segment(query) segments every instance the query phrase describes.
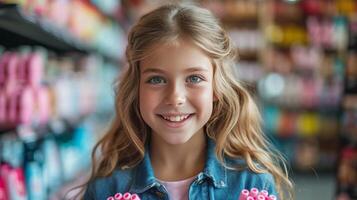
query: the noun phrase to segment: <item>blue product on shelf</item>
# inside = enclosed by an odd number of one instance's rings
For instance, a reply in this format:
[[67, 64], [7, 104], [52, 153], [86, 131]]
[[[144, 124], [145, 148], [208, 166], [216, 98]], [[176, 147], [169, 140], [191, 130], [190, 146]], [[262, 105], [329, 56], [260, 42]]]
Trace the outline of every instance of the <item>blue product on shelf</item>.
[[30, 161], [32, 162], [27, 163], [25, 170], [26, 179], [26, 183], [28, 190], [28, 199], [31, 200], [44, 200], [46, 199], [46, 195], [44, 186], [43, 181], [42, 170], [40, 164], [34, 161]]
[[61, 166], [60, 155], [57, 143], [54, 139], [53, 135], [49, 134], [49, 135], [44, 141], [42, 145], [42, 150], [44, 154], [43, 174], [44, 176], [44, 184], [48, 192], [51, 193], [57, 190], [57, 189], [62, 183], [62, 171]]
[[277, 134], [278, 129], [279, 125], [278, 124], [280, 119], [281, 111], [276, 107], [271, 106], [267, 106], [264, 108], [263, 115], [263, 120], [264, 126], [268, 133], [275, 134]]
[[28, 189], [28, 200], [45, 200], [46, 198], [46, 191], [44, 186], [43, 177], [43, 170], [42, 166], [43, 160], [43, 156], [41, 150], [40, 148], [39, 150], [40, 142], [41, 141], [36, 140], [34, 141], [29, 142], [31, 141], [25, 143], [25, 161], [24, 165], [25, 169], [25, 173], [26, 185]]

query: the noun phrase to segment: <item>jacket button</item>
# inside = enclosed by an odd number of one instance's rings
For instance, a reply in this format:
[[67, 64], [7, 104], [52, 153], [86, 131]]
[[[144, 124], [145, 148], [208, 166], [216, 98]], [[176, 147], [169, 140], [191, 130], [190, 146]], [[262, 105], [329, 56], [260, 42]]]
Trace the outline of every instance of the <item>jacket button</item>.
[[225, 186], [225, 185], [224, 181], [220, 181], [220, 186]]

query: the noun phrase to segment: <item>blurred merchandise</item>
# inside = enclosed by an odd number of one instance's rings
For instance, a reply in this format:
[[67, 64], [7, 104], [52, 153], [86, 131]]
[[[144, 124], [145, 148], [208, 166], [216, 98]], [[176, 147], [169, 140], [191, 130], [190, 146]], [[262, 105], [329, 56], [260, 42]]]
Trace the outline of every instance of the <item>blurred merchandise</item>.
[[92, 148], [100, 136], [112, 113], [114, 107], [112, 85], [119, 72], [119, 68], [124, 52], [124, 34], [116, 20], [121, 4], [107, 1], [106, 7], [95, 7], [99, 2], [58, 0], [50, 1], [0, 1], [0, 34], [1, 38], [0, 59], [0, 200], [32, 200], [63, 199], [65, 194], [74, 187], [80, 185], [89, 174]]

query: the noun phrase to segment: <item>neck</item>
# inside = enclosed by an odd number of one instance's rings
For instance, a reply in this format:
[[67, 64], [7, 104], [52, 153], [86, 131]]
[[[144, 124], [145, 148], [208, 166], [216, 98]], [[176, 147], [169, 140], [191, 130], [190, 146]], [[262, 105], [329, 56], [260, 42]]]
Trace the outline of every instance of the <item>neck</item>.
[[193, 136], [190, 140], [183, 144], [179, 144], [175, 145], [165, 143], [161, 141], [157, 138], [151, 137], [151, 147], [150, 151], [151, 157], [151, 161], [156, 178], [165, 181], [174, 181], [186, 179], [196, 175], [203, 170], [205, 162], [206, 148], [206, 140], [204, 132], [200, 131]]

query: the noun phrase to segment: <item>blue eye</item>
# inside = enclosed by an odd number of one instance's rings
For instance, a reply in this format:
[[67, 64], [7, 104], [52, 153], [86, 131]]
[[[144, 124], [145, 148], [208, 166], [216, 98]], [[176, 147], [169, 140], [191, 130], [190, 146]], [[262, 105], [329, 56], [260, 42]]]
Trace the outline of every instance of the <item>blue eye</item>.
[[147, 83], [154, 84], [162, 84], [167, 82], [163, 79], [164, 78], [157, 76], [155, 76], [151, 78], [147, 81]]
[[198, 83], [202, 81], [203, 79], [200, 77], [196, 75], [191, 75], [193, 76], [189, 76], [187, 79], [188, 82], [193, 83]]

